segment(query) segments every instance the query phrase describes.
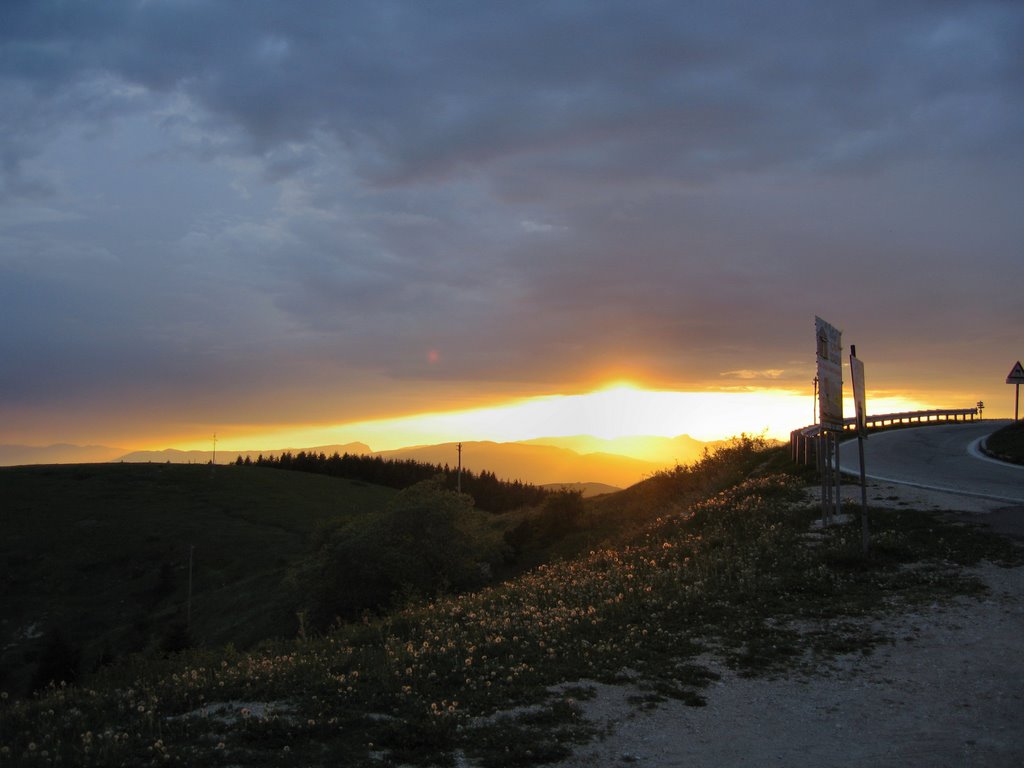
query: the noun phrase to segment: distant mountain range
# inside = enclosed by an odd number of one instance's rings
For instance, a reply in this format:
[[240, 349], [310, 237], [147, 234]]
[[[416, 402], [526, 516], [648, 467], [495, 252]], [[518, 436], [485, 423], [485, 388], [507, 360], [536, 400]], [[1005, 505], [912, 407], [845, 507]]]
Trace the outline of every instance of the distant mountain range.
[[705, 448], [712, 450], [728, 441], [703, 442], [686, 435], [671, 437], [645, 436], [628, 436], [612, 439], [599, 438], [587, 435], [563, 437], [546, 437], [523, 441], [527, 445], [544, 445], [565, 448], [582, 455], [593, 453], [604, 453], [629, 456], [656, 464], [660, 467], [691, 463], [701, 457]]
[[[265, 457], [279, 456], [285, 452], [295, 454], [301, 451], [318, 454], [323, 453], [328, 456], [338, 454], [373, 454], [369, 446], [360, 442], [300, 448], [285, 448], [269, 450], [217, 451], [217, 464], [233, 463], [238, 457], [255, 459], [261, 455]], [[158, 451], [136, 451], [119, 456], [116, 460], [130, 462], [210, 463], [214, 458], [213, 451], [201, 450], [184, 451], [173, 449], [165, 449]]]
[[[721, 443], [706, 443], [682, 434], [673, 438], [634, 436], [610, 440], [587, 436], [541, 438], [519, 442], [500, 443], [484, 441], [462, 443], [462, 466], [475, 472], [488, 470], [502, 479], [583, 490], [587, 496], [629, 486], [666, 467], [694, 462], [706, 448], [711, 449]], [[43, 447], [0, 445], [0, 465], [109, 462], [208, 463], [214, 459], [213, 451], [195, 450], [127, 451], [109, 446], [80, 446], [62, 444]], [[376, 452], [363, 442], [344, 444], [256, 451], [217, 451], [218, 464], [232, 463], [239, 457], [276, 456], [286, 452], [340, 453], [378, 455], [387, 459], [408, 459], [453, 467], [459, 462], [456, 443], [412, 447]]]
[[[506, 480], [521, 480], [535, 485], [598, 482], [618, 487], [632, 485], [660, 468], [657, 464], [626, 456], [606, 453], [590, 453], [582, 455], [570, 449], [555, 446], [520, 443], [463, 442], [462, 466], [476, 471], [487, 470]], [[427, 463], [456, 466], [459, 461], [455, 443], [405, 448], [377, 453], [385, 458], [410, 459]]]
[[126, 453], [126, 449], [107, 446], [83, 446], [68, 444], [56, 444], [47, 446], [0, 445], [0, 466], [41, 464], [84, 463], [100, 463], [117, 460]]

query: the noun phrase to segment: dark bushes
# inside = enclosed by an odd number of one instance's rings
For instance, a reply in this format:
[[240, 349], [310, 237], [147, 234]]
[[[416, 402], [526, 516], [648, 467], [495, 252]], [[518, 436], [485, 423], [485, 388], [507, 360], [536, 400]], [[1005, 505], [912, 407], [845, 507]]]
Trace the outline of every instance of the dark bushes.
[[492, 569], [504, 556], [498, 535], [489, 527], [490, 516], [473, 509], [473, 500], [468, 496], [443, 489], [439, 480], [428, 480], [410, 487], [399, 493], [383, 513], [362, 518], [351, 524], [326, 534], [320, 549], [299, 575], [298, 581], [307, 605], [306, 618], [312, 628], [324, 629], [338, 617], [350, 618], [365, 610], [384, 608], [404, 597], [468, 590], [481, 586], [489, 580]]

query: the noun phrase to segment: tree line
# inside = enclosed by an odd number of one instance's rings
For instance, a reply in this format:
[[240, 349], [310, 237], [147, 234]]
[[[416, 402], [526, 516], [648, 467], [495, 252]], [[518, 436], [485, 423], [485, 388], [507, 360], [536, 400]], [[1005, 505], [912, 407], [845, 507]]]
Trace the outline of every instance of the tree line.
[[[235, 463], [239, 465], [251, 465], [321, 474], [400, 489], [440, 476], [445, 489], [454, 490], [460, 485], [458, 468], [420, 462], [410, 459], [386, 459], [382, 457], [346, 453], [342, 455], [300, 451], [295, 454], [285, 452], [276, 457], [260, 455], [254, 460], [249, 457], [238, 456]], [[461, 473], [461, 491], [472, 496], [478, 509], [498, 513], [540, 504], [550, 493], [544, 489], [518, 480], [508, 481], [499, 479], [494, 473], [483, 470], [478, 473], [462, 468]]]

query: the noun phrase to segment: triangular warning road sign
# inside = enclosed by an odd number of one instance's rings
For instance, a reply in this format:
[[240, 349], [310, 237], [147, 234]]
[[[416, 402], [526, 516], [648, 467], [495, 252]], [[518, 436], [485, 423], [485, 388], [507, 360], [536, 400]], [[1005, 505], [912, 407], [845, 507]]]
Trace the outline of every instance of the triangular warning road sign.
[[1009, 374], [1006, 380], [1006, 384], [1020, 384], [1024, 383], [1024, 367], [1019, 360]]

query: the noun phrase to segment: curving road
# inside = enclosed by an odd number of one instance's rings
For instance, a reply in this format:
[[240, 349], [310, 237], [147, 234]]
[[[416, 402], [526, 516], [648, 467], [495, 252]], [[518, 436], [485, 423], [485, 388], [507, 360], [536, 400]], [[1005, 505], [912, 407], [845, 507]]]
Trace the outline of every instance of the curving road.
[[[1024, 505], [1024, 467], [999, 462], [982, 455], [976, 447], [980, 440], [1010, 422], [1002, 420], [984, 421], [896, 430], [871, 435], [865, 442], [866, 476], [872, 479]], [[856, 475], [860, 472], [856, 439], [841, 444], [841, 470]]]

